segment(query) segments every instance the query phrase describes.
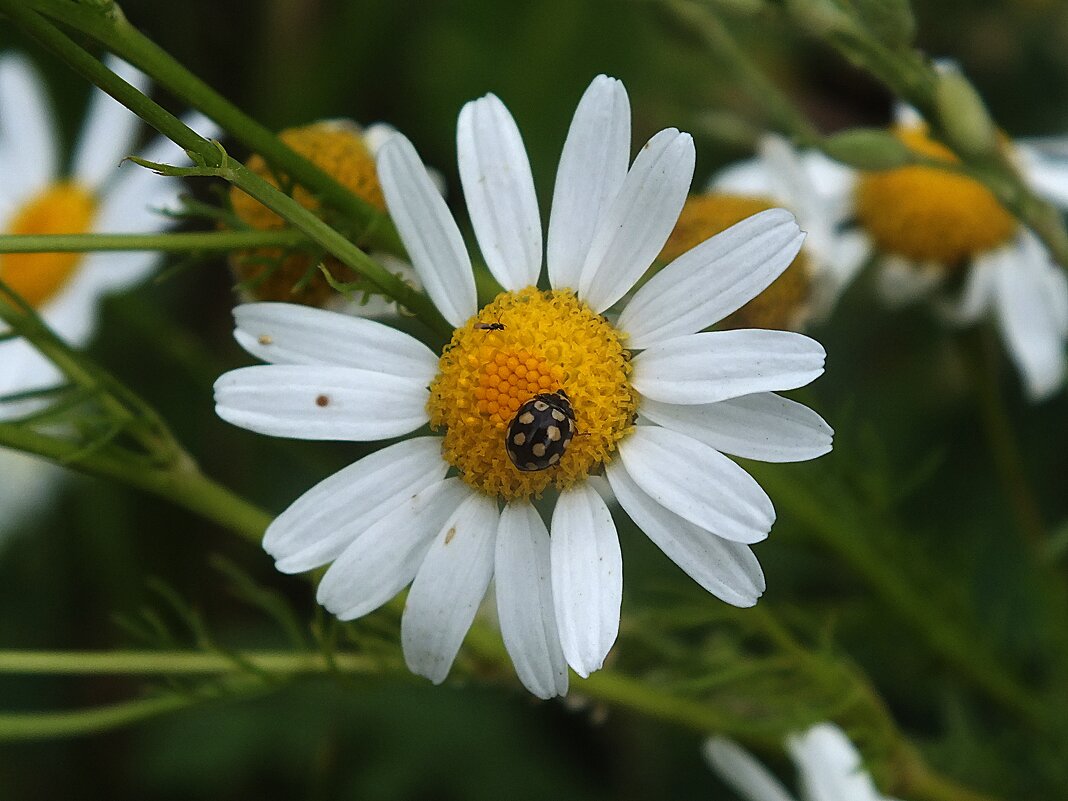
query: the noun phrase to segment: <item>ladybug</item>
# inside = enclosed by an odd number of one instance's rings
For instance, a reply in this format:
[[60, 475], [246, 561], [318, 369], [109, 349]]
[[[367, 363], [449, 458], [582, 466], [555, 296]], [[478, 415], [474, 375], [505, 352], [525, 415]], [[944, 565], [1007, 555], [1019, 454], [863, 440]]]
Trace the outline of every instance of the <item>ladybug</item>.
[[561, 389], [551, 393], [536, 395], [521, 405], [507, 430], [505, 445], [509, 457], [516, 468], [522, 471], [539, 471], [557, 465], [575, 434], [575, 417], [572, 405], [565, 391]]

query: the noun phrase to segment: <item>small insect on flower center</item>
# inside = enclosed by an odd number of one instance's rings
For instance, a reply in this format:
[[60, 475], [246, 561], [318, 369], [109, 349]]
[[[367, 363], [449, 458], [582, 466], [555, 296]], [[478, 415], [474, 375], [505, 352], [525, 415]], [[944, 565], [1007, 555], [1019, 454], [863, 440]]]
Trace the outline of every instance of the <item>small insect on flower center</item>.
[[565, 453], [575, 434], [574, 412], [565, 390], [561, 389], [553, 393], [540, 393], [521, 405], [506, 431], [505, 440], [506, 451], [513, 464], [521, 471], [533, 471], [544, 470], [556, 465]]
[[[949, 268], [962, 267], [971, 257], [1007, 242], [1016, 232], [1016, 222], [985, 186], [968, 177], [929, 167], [909, 166], [889, 170], [863, 173], [858, 182], [855, 195], [857, 218], [881, 250], [921, 262], [933, 262]], [[959, 161], [950, 150], [929, 137], [925, 127], [900, 127], [894, 134], [911, 149], [924, 155], [953, 162]]]
[[[361, 128], [350, 121], [324, 121], [282, 131], [279, 138], [356, 195], [381, 211], [385, 211], [385, 201], [377, 175], [374, 158], [366, 144]], [[235, 254], [230, 263], [238, 278], [255, 299], [297, 302], [321, 307], [336, 294], [318, 270], [316, 262], [308, 254], [283, 252], [277, 249], [267, 248]], [[282, 218], [240, 190], [233, 188], [229, 195], [234, 212], [245, 223], [256, 230], [277, 230], [287, 225]], [[259, 154], [253, 154], [245, 165], [260, 177], [277, 187], [280, 177]], [[322, 207], [317, 197], [302, 187], [297, 186], [291, 190], [293, 198], [307, 209], [318, 213]], [[356, 277], [334, 259], [329, 257], [324, 261], [334, 275], [347, 282]], [[282, 176], [282, 188], [290, 190], [289, 178]]]
[[[96, 200], [89, 191], [73, 183], [58, 183], [49, 187], [34, 197], [15, 213], [6, 232], [17, 235], [84, 234], [91, 230], [96, 208]], [[83, 257], [82, 253], [36, 253], [32, 254], [0, 254], [0, 278], [34, 307], [39, 307], [56, 296], [72, 277]]]
[[[709, 238], [753, 215], [775, 207], [772, 201], [762, 197], [717, 193], [689, 196], [674, 228], [657, 261], [665, 264]], [[803, 248], [785, 272], [760, 294], [722, 321], [718, 327], [731, 329], [744, 328], [793, 329], [804, 312], [810, 293], [810, 267]]]
[[614, 327], [566, 290], [542, 291], [532, 287], [500, 295], [454, 334], [439, 362], [439, 373], [431, 385], [429, 408], [432, 428], [444, 431], [443, 455], [469, 485], [485, 493], [506, 499], [535, 497], [551, 486], [564, 489], [582, 480], [610, 460], [620, 439], [632, 428], [638, 399], [629, 382], [630, 355]]

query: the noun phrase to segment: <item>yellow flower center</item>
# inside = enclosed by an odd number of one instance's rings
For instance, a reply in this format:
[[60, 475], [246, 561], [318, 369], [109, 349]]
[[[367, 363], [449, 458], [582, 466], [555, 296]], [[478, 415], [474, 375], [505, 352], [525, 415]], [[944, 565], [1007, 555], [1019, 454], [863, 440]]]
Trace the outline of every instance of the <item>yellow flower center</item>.
[[[855, 192], [857, 218], [880, 249], [917, 261], [937, 263], [949, 267], [960, 267], [972, 257], [1006, 242], [1016, 231], [1016, 222], [985, 186], [970, 178], [930, 167], [910, 166], [890, 170], [862, 173]], [[895, 135], [913, 150], [924, 155], [957, 163], [958, 159], [949, 149], [928, 137], [925, 127], [898, 128]]]
[[[428, 408], [433, 429], [444, 429], [443, 456], [469, 485], [487, 494], [508, 499], [538, 496], [551, 485], [563, 490], [581, 481], [610, 459], [619, 441], [632, 427], [638, 398], [629, 382], [630, 354], [623, 346], [620, 333], [567, 290], [542, 291], [531, 287], [514, 293], [503, 293], [462, 327], [456, 329], [439, 362], [439, 373], [431, 384]], [[520, 406], [537, 394], [553, 392], [564, 389], [574, 407], [576, 435], [557, 464], [541, 471], [525, 472], [514, 467], [505, 448], [506, 433]]]
[[[365, 142], [361, 129], [352, 122], [325, 121], [282, 131], [278, 138], [365, 201], [384, 212], [386, 208], [373, 157]], [[317, 268], [318, 261], [307, 255], [267, 248], [235, 254], [230, 265], [255, 299], [286, 301], [321, 306], [335, 294]], [[286, 221], [236, 187], [229, 192], [234, 213], [250, 227], [260, 230], [273, 230], [285, 227]], [[259, 154], [253, 154], [246, 165], [250, 170], [274, 186], [289, 190], [290, 180], [274, 171]], [[292, 197], [307, 209], [319, 213], [322, 207], [317, 197], [300, 185], [292, 188]], [[324, 260], [333, 275], [348, 283], [357, 277], [331, 256]]]
[[[776, 204], [767, 198], [717, 193], [688, 197], [673, 232], [661, 252], [658, 260], [667, 263], [714, 235], [755, 214], [773, 208]], [[793, 329], [809, 297], [810, 286], [809, 265], [803, 249], [781, 276], [759, 295], [722, 321], [718, 328], [744, 328]]]
[[[73, 183], [57, 183], [45, 189], [15, 213], [7, 232], [16, 235], [81, 234], [90, 232], [96, 208], [95, 197], [85, 189]], [[78, 253], [36, 253], [32, 254], [0, 254], [0, 278], [34, 307], [39, 307], [54, 297], [73, 275], [84, 254]]]

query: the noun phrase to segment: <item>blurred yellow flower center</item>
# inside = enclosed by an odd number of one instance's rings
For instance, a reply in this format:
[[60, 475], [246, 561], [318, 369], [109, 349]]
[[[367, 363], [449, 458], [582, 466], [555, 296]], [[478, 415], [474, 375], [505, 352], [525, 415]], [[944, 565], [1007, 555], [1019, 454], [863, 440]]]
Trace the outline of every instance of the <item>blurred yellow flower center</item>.
[[[858, 181], [855, 200], [858, 219], [880, 249], [917, 261], [933, 262], [950, 267], [958, 267], [977, 254], [991, 249], [1008, 241], [1016, 231], [1016, 222], [986, 187], [971, 178], [930, 167], [910, 166], [889, 170], [863, 173]], [[894, 134], [913, 150], [924, 155], [957, 163], [958, 159], [949, 149], [929, 137], [924, 127], [902, 127]]]
[[[384, 212], [385, 202], [376, 171], [374, 158], [366, 144], [360, 127], [349, 121], [324, 121], [282, 131], [278, 136], [282, 141], [362, 199]], [[255, 299], [285, 301], [321, 306], [335, 294], [317, 269], [318, 261], [303, 253], [286, 253], [277, 249], [264, 248], [251, 252], [236, 253], [230, 261], [233, 269]], [[285, 227], [286, 221], [236, 187], [230, 190], [230, 199], [235, 214], [250, 227], [260, 230], [273, 230]], [[259, 154], [253, 154], [245, 166], [272, 185], [288, 191], [291, 186], [289, 179], [273, 170]], [[292, 188], [292, 197], [308, 210], [319, 212], [321, 208], [318, 198], [300, 185]], [[329, 256], [325, 261], [332, 274], [347, 282], [357, 277]]]
[[[657, 260], [667, 263], [709, 238], [753, 215], [775, 207], [775, 203], [767, 198], [717, 193], [688, 197], [673, 231]], [[810, 288], [809, 264], [803, 249], [781, 276], [759, 295], [722, 321], [718, 328], [752, 328], [787, 329], [795, 328], [808, 300]]]
[[[7, 232], [14, 235], [80, 234], [90, 232], [96, 208], [95, 197], [85, 189], [73, 183], [59, 183], [49, 187], [33, 198], [15, 213]], [[0, 254], [0, 278], [34, 307], [39, 307], [54, 297], [73, 275], [84, 254], [80, 253], [36, 253], [32, 254]]]
[[[506, 499], [537, 496], [551, 485], [563, 490], [582, 480], [610, 458], [619, 440], [632, 428], [638, 397], [629, 382], [630, 358], [618, 331], [567, 290], [543, 291], [531, 287], [515, 293], [503, 293], [461, 328], [456, 329], [440, 360], [438, 374], [431, 385], [428, 408], [433, 429], [444, 429], [443, 456], [469, 485], [485, 493]], [[505, 450], [506, 431], [521, 405], [537, 394], [554, 392], [565, 389], [574, 409], [576, 434], [558, 464], [541, 471], [525, 472], [514, 467]]]

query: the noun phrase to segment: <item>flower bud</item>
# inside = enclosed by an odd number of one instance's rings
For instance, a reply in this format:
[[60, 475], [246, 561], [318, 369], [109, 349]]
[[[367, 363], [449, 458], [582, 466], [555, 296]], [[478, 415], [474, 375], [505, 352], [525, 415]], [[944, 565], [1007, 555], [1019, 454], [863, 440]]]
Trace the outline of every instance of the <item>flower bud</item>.
[[812, 34], [816, 36], [823, 36], [842, 31], [854, 31], [856, 27], [854, 20], [833, 0], [786, 0], [787, 11]]
[[915, 37], [915, 20], [908, 0], [854, 0], [858, 17], [869, 33], [881, 43], [893, 47], [908, 47]]
[[948, 142], [961, 152], [971, 155], [983, 155], [993, 152], [997, 147], [997, 130], [979, 94], [969, 81], [956, 68], [939, 72], [935, 93], [935, 101], [942, 129]]
[[884, 170], [907, 165], [911, 160], [910, 151], [904, 143], [890, 132], [880, 129], [856, 128], [827, 137], [823, 140], [822, 149], [828, 156], [847, 165], [866, 170]]

